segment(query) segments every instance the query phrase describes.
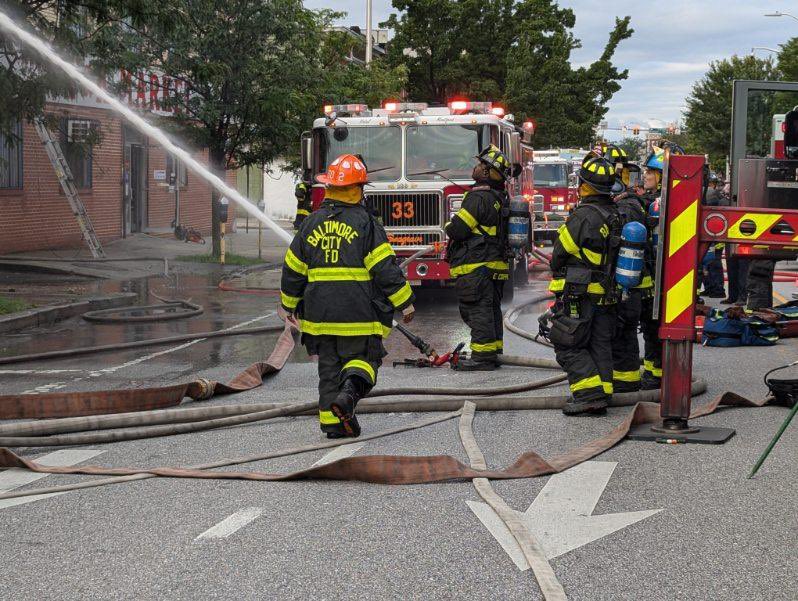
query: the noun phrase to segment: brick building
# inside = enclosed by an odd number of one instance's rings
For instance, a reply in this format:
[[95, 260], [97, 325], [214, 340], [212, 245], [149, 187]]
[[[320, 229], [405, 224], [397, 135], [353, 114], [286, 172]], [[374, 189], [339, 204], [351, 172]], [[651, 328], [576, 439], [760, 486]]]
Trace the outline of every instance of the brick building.
[[[45, 112], [57, 118], [58, 128], [53, 134], [60, 142], [74, 175], [81, 199], [101, 241], [107, 242], [139, 232], [162, 233], [171, 231], [175, 215], [176, 193], [169, 186], [170, 174], [179, 182], [179, 223], [209, 234], [211, 226], [211, 190], [204, 180], [177, 165], [161, 147], [128, 126], [112, 111], [99, 101], [82, 98], [48, 103]], [[77, 248], [83, 245], [81, 233], [42, 144], [32, 124], [20, 123], [17, 127], [18, 142], [10, 143], [0, 134], [0, 254], [44, 249]], [[80, 136], [97, 129], [98, 144], [89, 145], [80, 142]], [[236, 172], [227, 172], [226, 181], [232, 188], [236, 186]], [[201, 163], [207, 163], [207, 150], [194, 155]], [[235, 212], [231, 206], [229, 221], [233, 221]]]

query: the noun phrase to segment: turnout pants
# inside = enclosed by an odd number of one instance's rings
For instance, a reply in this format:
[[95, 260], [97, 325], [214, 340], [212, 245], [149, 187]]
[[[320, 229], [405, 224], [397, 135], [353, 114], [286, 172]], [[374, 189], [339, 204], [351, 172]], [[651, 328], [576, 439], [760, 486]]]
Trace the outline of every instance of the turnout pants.
[[652, 288], [648, 288], [641, 291], [642, 300], [641, 305], [642, 310], [640, 319], [642, 332], [644, 340], [644, 375], [648, 380], [655, 379], [661, 379], [662, 375], [662, 343], [659, 337], [658, 331], [659, 327], [659, 320], [653, 318], [653, 311], [654, 297]]
[[716, 296], [725, 295], [724, 285], [723, 268], [720, 254], [722, 250], [711, 247], [702, 261], [701, 268], [703, 287], [706, 294]]
[[455, 282], [460, 314], [463, 320], [471, 328], [471, 350], [473, 359], [483, 361], [495, 360], [497, 355], [503, 352], [503, 318], [501, 307], [504, 281], [495, 279], [487, 269], [481, 268], [470, 273], [458, 277]]
[[751, 261], [730, 256], [730, 245], [727, 244], [725, 248], [729, 290], [728, 299], [733, 303], [745, 300], [746, 296], [745, 290], [747, 282], [748, 265]]
[[612, 358], [613, 366], [612, 379], [614, 392], [627, 392], [639, 390], [641, 378], [640, 369], [638, 330], [640, 323], [642, 304], [641, 294], [640, 290], [629, 290], [629, 296], [617, 304], [617, 319], [615, 331], [612, 341]]
[[322, 431], [335, 431], [339, 428], [340, 420], [331, 412], [331, 407], [337, 396], [341, 386], [348, 377], [356, 378], [363, 395], [367, 394], [376, 383], [377, 374], [383, 358], [386, 354], [380, 338], [375, 336], [332, 336], [328, 335], [314, 336], [304, 335], [303, 341], [309, 353], [318, 355], [319, 395], [319, 418]]
[[560, 344], [552, 337], [557, 361], [567, 374], [571, 394], [576, 402], [587, 402], [602, 399], [609, 399], [613, 391], [613, 374], [612, 341], [616, 327], [616, 305], [598, 305], [585, 298], [580, 301], [580, 319], [590, 319], [584, 336], [580, 336], [581, 340], [572, 346]]

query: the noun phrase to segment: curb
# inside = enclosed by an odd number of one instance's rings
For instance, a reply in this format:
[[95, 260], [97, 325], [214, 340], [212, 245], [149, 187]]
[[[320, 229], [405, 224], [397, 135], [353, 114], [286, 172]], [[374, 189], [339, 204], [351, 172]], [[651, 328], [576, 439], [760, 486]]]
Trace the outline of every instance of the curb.
[[121, 293], [113, 295], [91, 298], [77, 302], [33, 309], [0, 317], [0, 334], [25, 328], [46, 326], [54, 323], [83, 313], [88, 311], [129, 306], [134, 303], [138, 295], [134, 293]]

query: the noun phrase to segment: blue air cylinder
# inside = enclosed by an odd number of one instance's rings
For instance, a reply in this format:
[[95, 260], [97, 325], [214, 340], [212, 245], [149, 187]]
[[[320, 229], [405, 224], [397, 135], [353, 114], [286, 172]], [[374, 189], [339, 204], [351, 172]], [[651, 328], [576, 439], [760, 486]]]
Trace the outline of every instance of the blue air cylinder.
[[531, 216], [530, 215], [529, 203], [522, 199], [514, 200], [510, 202], [510, 208], [508, 224], [508, 241], [512, 249], [516, 250], [529, 248], [530, 244]]
[[647, 228], [639, 222], [630, 222], [623, 226], [621, 234], [621, 244], [618, 255], [615, 274], [616, 281], [626, 292], [640, 283], [644, 263], [645, 247], [647, 239]]

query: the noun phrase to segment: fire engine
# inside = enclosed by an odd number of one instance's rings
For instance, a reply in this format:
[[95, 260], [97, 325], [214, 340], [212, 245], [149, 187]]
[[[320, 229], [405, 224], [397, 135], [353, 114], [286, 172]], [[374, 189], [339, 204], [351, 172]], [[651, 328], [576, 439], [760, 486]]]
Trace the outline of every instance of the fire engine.
[[[502, 108], [491, 103], [456, 100], [443, 107], [431, 107], [424, 103], [386, 102], [383, 107], [373, 109], [364, 104], [330, 105], [324, 107], [324, 116], [314, 121], [312, 130], [302, 134], [302, 168], [305, 181], [316, 182], [316, 176], [325, 172], [330, 161], [344, 153], [361, 154], [368, 166], [370, 183], [365, 188], [366, 204], [379, 215], [398, 256], [407, 256], [434, 245], [408, 265], [408, 279], [413, 286], [439, 287], [451, 284], [448, 264], [445, 260], [445, 225], [460, 208], [464, 195], [475, 182], [471, 178], [475, 155], [491, 144], [498, 146], [508, 157], [516, 169], [507, 186], [511, 199], [525, 198], [530, 203], [534, 181], [532, 175], [533, 148], [522, 141], [522, 134], [533, 128], [531, 123], [518, 128], [510, 115], [505, 115]], [[526, 283], [528, 256], [524, 253], [518, 253], [509, 278], [518, 285]], [[317, 210], [324, 196], [323, 185], [314, 183], [312, 191], [312, 209]]]
[[558, 228], [578, 201], [577, 194], [576, 179], [573, 174], [573, 161], [562, 156], [559, 150], [536, 150], [534, 154], [534, 186], [533, 195], [537, 195], [534, 205], [534, 209], [536, 217], [535, 226], [535, 240], [552, 242], [556, 240]]

